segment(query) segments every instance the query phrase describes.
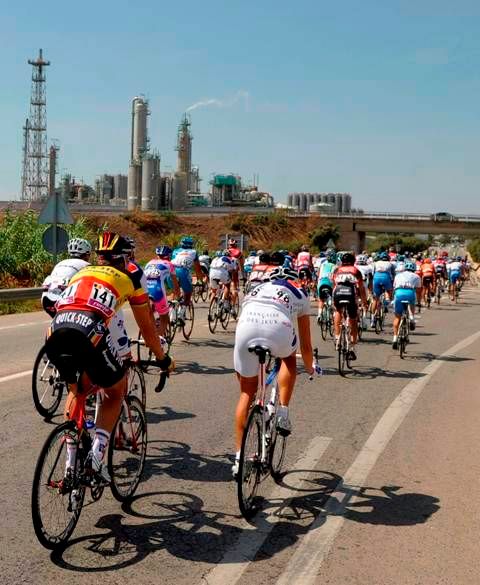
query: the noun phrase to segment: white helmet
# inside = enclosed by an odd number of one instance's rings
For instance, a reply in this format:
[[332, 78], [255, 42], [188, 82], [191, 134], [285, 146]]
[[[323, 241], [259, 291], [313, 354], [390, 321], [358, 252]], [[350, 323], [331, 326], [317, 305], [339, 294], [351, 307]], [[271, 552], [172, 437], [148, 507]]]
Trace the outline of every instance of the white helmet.
[[78, 257], [91, 252], [92, 248], [90, 243], [86, 240], [81, 238], [74, 238], [68, 241], [67, 250], [70, 256], [74, 257]]
[[364, 254], [359, 254], [356, 258], [356, 264], [361, 265], [366, 265], [368, 262], [368, 256], [367, 256]]

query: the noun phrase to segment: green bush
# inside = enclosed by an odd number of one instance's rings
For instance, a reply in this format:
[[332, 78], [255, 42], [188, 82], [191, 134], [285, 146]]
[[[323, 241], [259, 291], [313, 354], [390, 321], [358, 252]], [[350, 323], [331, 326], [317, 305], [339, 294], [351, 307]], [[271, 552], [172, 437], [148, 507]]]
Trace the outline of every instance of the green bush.
[[379, 234], [373, 239], [368, 241], [367, 250], [369, 253], [381, 250], [387, 250], [391, 247], [393, 247], [401, 253], [408, 251], [412, 253], [418, 253], [423, 252], [431, 246], [433, 240], [431, 236], [426, 240], [411, 235], [391, 234]]
[[470, 241], [467, 247], [467, 249], [471, 256], [474, 261], [475, 262], [479, 263], [480, 261], [480, 238], [477, 238]]

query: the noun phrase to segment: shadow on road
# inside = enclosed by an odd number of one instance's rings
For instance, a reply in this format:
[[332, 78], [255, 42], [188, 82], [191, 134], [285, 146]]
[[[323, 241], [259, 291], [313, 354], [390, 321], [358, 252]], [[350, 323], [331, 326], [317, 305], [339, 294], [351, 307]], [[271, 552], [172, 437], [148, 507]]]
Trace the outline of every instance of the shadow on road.
[[206, 366], [194, 361], [176, 361], [175, 371], [174, 376], [181, 373], [200, 374], [227, 374], [234, 373], [234, 369], [229, 367], [221, 366]]
[[148, 424], [154, 424], [162, 422], [187, 419], [191, 418], [195, 418], [197, 415], [187, 412], [180, 412], [176, 411], [170, 407], [166, 406], [160, 406], [162, 407], [149, 408], [146, 412], [146, 418]]
[[[95, 526], [98, 530], [89, 535], [71, 540], [63, 550], [51, 554], [52, 562], [63, 569], [85, 573], [99, 573], [117, 570], [139, 563], [155, 552], [165, 550], [173, 556], [187, 561], [214, 564], [225, 562], [224, 553], [229, 550], [228, 562], [260, 561], [272, 557], [298, 542], [299, 538], [307, 533], [314, 519], [319, 527], [331, 516], [342, 516], [350, 521], [373, 525], [398, 526], [411, 526], [424, 523], [440, 508], [438, 498], [426, 494], [411, 492], [402, 493], [400, 486], [354, 487], [344, 485], [341, 477], [330, 472], [305, 470], [284, 473], [280, 483], [291, 490], [292, 497], [281, 500], [262, 500], [260, 509], [247, 532], [238, 523], [238, 515], [204, 509], [204, 501], [194, 494], [175, 491], [152, 492], [136, 496], [130, 503], [122, 505], [122, 513], [105, 515], [99, 518]], [[251, 538], [256, 530], [266, 533], [265, 541], [252, 558], [246, 558], [245, 551], [240, 546], [237, 553], [234, 544], [245, 532]], [[290, 486], [295, 475], [303, 480]]]
[[233, 349], [234, 343], [231, 341], [228, 342], [217, 339], [204, 339], [202, 340], [189, 340], [189, 346], [202, 347], [211, 347], [221, 349]]
[[346, 373], [345, 378], [348, 379], [373, 379], [380, 378], [413, 379], [424, 377], [426, 375], [421, 372], [413, 372], [405, 370], [390, 370], [377, 367], [359, 366], [354, 366], [354, 369]]

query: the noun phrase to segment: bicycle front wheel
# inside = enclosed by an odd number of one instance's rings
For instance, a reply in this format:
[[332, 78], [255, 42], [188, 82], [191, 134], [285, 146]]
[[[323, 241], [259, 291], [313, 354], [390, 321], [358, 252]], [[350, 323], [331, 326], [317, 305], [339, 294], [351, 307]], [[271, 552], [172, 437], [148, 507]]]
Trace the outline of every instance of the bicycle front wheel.
[[140, 401], [134, 396], [127, 396], [123, 403], [121, 413], [111, 437], [108, 452], [108, 468], [112, 480], [110, 485], [112, 494], [117, 500], [122, 502], [129, 501], [133, 496], [141, 480], [145, 463], [147, 447], [147, 425], [144, 410]]
[[261, 481], [262, 469], [262, 412], [260, 406], [256, 404], [251, 411], [247, 421], [243, 436], [240, 454], [237, 490], [239, 506], [241, 513], [244, 518], [249, 519], [254, 515], [257, 510], [257, 489]]
[[182, 330], [183, 336], [186, 341], [190, 338], [193, 328], [194, 322], [194, 306], [191, 302], [186, 308], [185, 321]]
[[201, 298], [203, 302], [206, 302], [208, 297], [209, 291], [209, 287], [208, 282], [204, 282], [201, 292]]
[[[140, 367], [134, 363], [130, 363], [128, 371], [127, 394], [131, 396], [135, 396], [141, 403], [144, 410], [146, 409], [146, 387], [144, 375]], [[150, 355], [148, 359], [152, 359], [152, 355]]]
[[[82, 509], [85, 493], [85, 486], [81, 485], [79, 479], [79, 472], [82, 466], [77, 463], [77, 472], [66, 472], [67, 440], [79, 447], [79, 437], [78, 432], [73, 421], [68, 421], [58, 426], [51, 432], [44, 445], [37, 462], [33, 480], [31, 502], [33, 524], [36, 536], [41, 544], [48, 549], [56, 549], [61, 547], [66, 543], [73, 532], [77, 523]], [[80, 453], [77, 453], [77, 461], [81, 463]]]
[[218, 313], [219, 309], [217, 297], [214, 297], [211, 301], [209, 308], [208, 317], [208, 323], [209, 329], [211, 333], [215, 333], [216, 328], [218, 321]]
[[65, 390], [66, 392], [66, 383], [61, 380], [58, 370], [54, 366], [47, 358], [46, 354], [45, 345], [40, 350], [35, 360], [32, 375], [32, 395], [34, 404], [36, 409], [40, 415], [47, 419], [52, 418], [56, 412], [61, 402]]
[[325, 308], [326, 307], [323, 307], [318, 321], [321, 331], [321, 335], [323, 340], [325, 341], [327, 337], [328, 327], [327, 312]]

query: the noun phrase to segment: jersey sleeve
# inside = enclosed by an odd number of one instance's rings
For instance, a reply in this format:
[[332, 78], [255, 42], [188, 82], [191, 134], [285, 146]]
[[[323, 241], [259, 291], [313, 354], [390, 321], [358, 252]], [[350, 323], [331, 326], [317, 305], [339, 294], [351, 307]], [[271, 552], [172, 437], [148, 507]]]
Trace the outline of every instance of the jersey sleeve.
[[129, 270], [127, 273], [129, 277], [132, 282], [134, 288], [133, 292], [129, 297], [129, 301], [130, 305], [135, 306], [142, 305], [148, 303], [148, 295], [142, 285], [142, 281], [145, 277], [143, 271], [137, 267], [137, 270]]

